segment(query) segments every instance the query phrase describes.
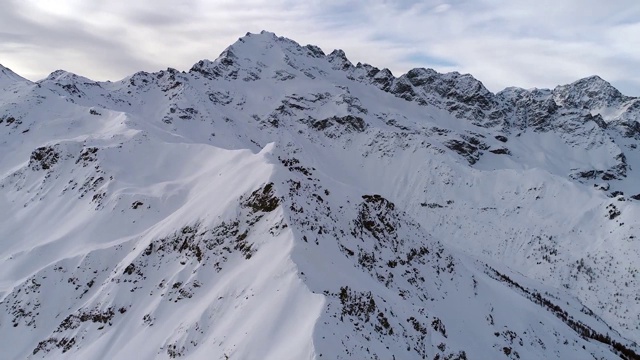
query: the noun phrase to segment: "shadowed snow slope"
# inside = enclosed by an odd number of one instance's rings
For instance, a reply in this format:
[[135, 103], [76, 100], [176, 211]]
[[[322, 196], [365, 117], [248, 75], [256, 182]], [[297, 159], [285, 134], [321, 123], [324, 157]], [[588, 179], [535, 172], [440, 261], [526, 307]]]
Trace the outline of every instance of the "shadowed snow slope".
[[321, 49], [264, 32], [245, 35], [213, 61], [201, 60], [187, 72], [170, 69], [153, 73], [139, 72], [118, 82], [98, 82], [60, 70], [35, 84], [0, 66], [0, 346], [3, 359], [27, 358], [366, 359], [639, 359], [640, 323], [640, 175], [640, 99], [625, 96], [596, 75], [552, 90], [509, 88], [495, 95], [470, 75], [415, 69], [400, 77], [366, 64], [352, 64], [340, 49], [326, 55]]

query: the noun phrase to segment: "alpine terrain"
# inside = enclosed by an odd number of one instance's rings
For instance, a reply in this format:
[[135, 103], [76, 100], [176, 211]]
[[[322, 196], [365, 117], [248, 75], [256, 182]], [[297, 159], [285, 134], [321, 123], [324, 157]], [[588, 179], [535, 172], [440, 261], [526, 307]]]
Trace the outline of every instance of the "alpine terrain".
[[5, 359], [336, 359], [640, 359], [640, 98], [627, 97], [597, 75], [549, 90], [508, 88], [494, 95], [471, 75], [416, 68], [399, 77], [367, 64], [352, 64], [341, 49], [329, 53], [264, 31], [242, 37], [215, 60], [201, 60], [188, 71], [139, 72], [117, 82], [98, 82], [60, 70], [34, 83], [0, 66], [0, 358]]

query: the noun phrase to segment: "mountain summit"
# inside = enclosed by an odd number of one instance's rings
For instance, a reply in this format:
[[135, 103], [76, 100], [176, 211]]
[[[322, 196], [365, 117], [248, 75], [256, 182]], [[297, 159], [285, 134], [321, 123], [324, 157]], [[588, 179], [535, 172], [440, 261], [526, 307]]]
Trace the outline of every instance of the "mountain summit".
[[152, 73], [139, 72], [117, 82], [98, 82], [60, 70], [33, 84], [0, 67], [0, 346], [3, 358], [284, 359], [638, 359], [640, 355], [640, 243], [637, 239], [640, 213], [640, 99], [625, 96], [600, 78], [592, 77], [550, 90], [509, 88], [494, 95], [471, 75], [417, 68], [399, 76], [365, 63], [352, 64], [341, 49], [329, 52], [266, 32], [244, 36], [214, 59], [198, 61], [188, 72], [170, 68]]
[[5, 67], [0, 64], [0, 87], [6, 89], [7, 87], [16, 83], [25, 83], [30, 81], [18, 75], [8, 68]]

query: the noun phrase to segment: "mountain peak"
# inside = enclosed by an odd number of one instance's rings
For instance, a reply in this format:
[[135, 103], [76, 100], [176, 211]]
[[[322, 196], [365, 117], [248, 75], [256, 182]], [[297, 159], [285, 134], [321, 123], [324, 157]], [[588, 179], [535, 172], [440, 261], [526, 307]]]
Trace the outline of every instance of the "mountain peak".
[[568, 86], [583, 88], [587, 88], [614, 89], [617, 91], [609, 82], [597, 75], [593, 75], [580, 79], [570, 84]]
[[277, 71], [286, 69], [304, 72], [312, 60], [326, 58], [325, 54], [318, 46], [312, 45], [302, 46], [295, 41], [285, 37], [279, 37], [275, 33], [262, 30], [259, 34], [248, 33], [224, 50], [215, 61], [205, 60], [200, 61], [191, 68], [190, 72], [200, 74], [210, 79], [222, 77], [231, 81], [239, 76], [248, 81], [258, 80], [260, 74], [264, 68], [272, 68]]
[[238, 39], [235, 43], [230, 46], [230, 48], [256, 48], [258, 49], [269, 48], [277, 44], [281, 46], [285, 46], [301, 47], [298, 43], [291, 39], [284, 37], [279, 36], [272, 32], [262, 30], [260, 33], [256, 34], [249, 32], [244, 36]]
[[[257, 34], [248, 32], [246, 35], [240, 38], [223, 52], [219, 57], [228, 57], [229, 53], [238, 55], [238, 57], [251, 59], [253, 55], [257, 57], [264, 56], [269, 56], [269, 53], [281, 53], [285, 55], [301, 56], [305, 57], [322, 58], [326, 57], [324, 51], [319, 47], [315, 45], [309, 44], [303, 46], [291, 39], [276, 35], [275, 33], [264, 30]], [[344, 58], [344, 51], [341, 56]]]
[[40, 81], [51, 81], [59, 83], [65, 82], [66, 83], [71, 82], [94, 83], [95, 81], [68, 71], [58, 69], [49, 74], [46, 78]]
[[22, 77], [14, 72], [10, 69], [0, 64], [0, 85], [6, 85], [11, 83], [22, 82], [30, 82], [30, 81]]
[[[262, 35], [274, 38], [276, 38], [277, 40], [278, 36], [273, 32], [272, 32], [265, 30], [260, 30], [262, 31], [258, 34], [261, 35]], [[249, 31], [247, 34], [251, 34]]]
[[250, 39], [264, 41], [262, 42], [267, 42], [271, 41], [273, 42], [277, 41], [279, 37], [275, 34], [275, 33], [264, 30], [263, 30], [258, 33], [247, 32], [244, 36], [240, 37], [235, 43], [230, 46], [232, 46], [239, 43], [243, 43]]
[[625, 96], [607, 81], [597, 75], [593, 75], [576, 81], [570, 84], [558, 86], [553, 90], [554, 98], [558, 104], [562, 104], [566, 106], [573, 106], [593, 108], [599, 108], [608, 107], [625, 101], [630, 98]]
[[78, 76], [70, 72], [60, 69], [59, 69], [50, 73], [45, 79], [46, 80], [57, 80], [71, 78]]
[[579, 81], [583, 80], [587, 81], [591, 81], [606, 82], [604, 79], [597, 75], [590, 75], [592, 76], [588, 76], [580, 80], [577, 81]]
[[338, 70], [346, 70], [354, 66], [348, 59], [344, 51], [340, 49], [335, 49], [327, 56], [327, 60], [331, 63], [334, 69]]

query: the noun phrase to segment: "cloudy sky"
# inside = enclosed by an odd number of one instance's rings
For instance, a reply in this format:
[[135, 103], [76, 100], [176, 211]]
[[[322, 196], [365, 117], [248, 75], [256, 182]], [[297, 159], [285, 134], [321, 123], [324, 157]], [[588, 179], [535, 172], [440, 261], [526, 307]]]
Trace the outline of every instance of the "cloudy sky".
[[0, 63], [27, 78], [37, 80], [57, 69], [63, 69], [97, 80], [118, 80], [139, 70], [154, 71], [170, 67], [185, 70], [202, 58], [214, 59], [225, 48], [247, 32], [271, 31], [304, 44], [316, 44], [328, 52], [336, 48], [343, 48], [352, 62], [366, 62], [381, 68], [387, 67], [397, 76], [414, 67], [431, 67], [441, 72], [456, 71], [472, 74], [494, 92], [507, 86], [532, 87], [552, 87], [597, 73], [628, 95], [640, 96], [640, 3], [636, 0], [542, 0], [532, 1], [510, 0], [259, 0], [3, 0], [0, 15]]

